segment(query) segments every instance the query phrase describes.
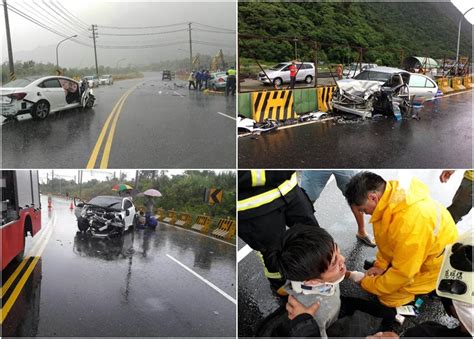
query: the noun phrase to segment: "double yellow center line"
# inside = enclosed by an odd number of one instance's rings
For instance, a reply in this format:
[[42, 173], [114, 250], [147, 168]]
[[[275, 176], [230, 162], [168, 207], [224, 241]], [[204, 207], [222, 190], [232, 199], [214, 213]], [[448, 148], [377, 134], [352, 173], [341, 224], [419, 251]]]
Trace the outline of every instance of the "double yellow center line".
[[28, 254], [1, 288], [0, 290], [1, 298], [3, 298], [12, 286], [14, 282], [27, 264], [31, 258], [33, 258], [17, 284], [6, 302], [2, 301], [3, 306], [0, 311], [1, 315], [0, 320], [1, 325], [4, 321], [18, 297], [40, 258], [51, 236], [57, 215], [53, 214], [53, 216], [45, 229], [43, 229], [43, 234], [39, 237], [37, 241], [33, 246]]
[[137, 84], [124, 93], [118, 101], [109, 115], [100, 133], [94, 148], [91, 154], [88, 162], [86, 166], [87, 169], [92, 169], [95, 167], [99, 153], [102, 147], [107, 131], [109, 132], [104, 147], [100, 164], [100, 169], [106, 169], [108, 166], [111, 148], [117, 123], [124, 104], [129, 95], [134, 91], [139, 84]]

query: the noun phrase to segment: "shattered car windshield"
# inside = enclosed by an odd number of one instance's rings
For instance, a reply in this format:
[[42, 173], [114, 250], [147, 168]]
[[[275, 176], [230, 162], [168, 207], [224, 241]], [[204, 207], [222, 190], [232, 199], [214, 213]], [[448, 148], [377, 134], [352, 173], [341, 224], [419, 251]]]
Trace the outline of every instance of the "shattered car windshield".
[[88, 202], [90, 204], [106, 208], [119, 209], [121, 209], [122, 205], [122, 199], [121, 197], [107, 196], [97, 196], [99, 197], [95, 197]]
[[353, 78], [359, 80], [382, 81], [385, 82], [391, 78], [392, 74], [383, 72], [365, 70]]

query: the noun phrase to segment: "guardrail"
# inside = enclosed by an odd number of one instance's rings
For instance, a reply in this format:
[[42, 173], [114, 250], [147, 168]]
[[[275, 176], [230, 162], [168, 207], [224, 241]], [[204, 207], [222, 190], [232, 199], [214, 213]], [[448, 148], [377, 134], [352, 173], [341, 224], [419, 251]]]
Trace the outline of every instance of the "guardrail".
[[229, 241], [235, 240], [236, 230], [236, 224], [235, 220], [228, 218], [213, 218], [205, 214], [193, 216], [191, 213], [181, 212], [179, 213], [174, 210], [165, 211], [165, 210], [161, 208], [157, 210], [156, 218], [161, 222], [188, 229], [208, 235], [214, 236]]
[[[318, 111], [326, 112], [332, 110], [332, 95], [336, 88], [335, 84], [313, 88], [306, 88], [287, 90], [268, 90], [239, 93], [238, 108], [238, 113], [248, 118], [252, 118], [258, 122], [262, 122], [266, 119], [271, 119], [283, 121], [289, 119], [295, 119], [301, 114]], [[467, 90], [473, 88], [473, 75], [469, 75], [462, 77], [448, 77], [435, 79], [439, 88], [443, 94]]]

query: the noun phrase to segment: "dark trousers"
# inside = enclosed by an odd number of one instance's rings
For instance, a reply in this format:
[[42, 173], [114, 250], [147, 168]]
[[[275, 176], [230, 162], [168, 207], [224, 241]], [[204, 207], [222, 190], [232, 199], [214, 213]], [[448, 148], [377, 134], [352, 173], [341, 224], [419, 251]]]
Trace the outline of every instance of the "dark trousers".
[[296, 81], [296, 76], [292, 76], [294, 77], [290, 77], [290, 84], [289, 88], [291, 89], [294, 89]]
[[380, 331], [392, 331], [394, 323], [397, 312], [395, 308], [391, 308], [384, 305], [377, 301], [371, 301], [358, 298], [341, 296], [341, 309], [339, 314], [339, 318], [353, 315], [355, 311], [359, 311], [370, 314], [375, 317], [382, 318], [382, 322], [380, 327]]
[[235, 95], [236, 89], [236, 77], [234, 76], [228, 76], [226, 84], [226, 95], [227, 97], [230, 93], [233, 95]]
[[189, 82], [188, 89], [191, 89], [191, 85], [194, 89], [196, 89], [196, 85], [195, 82], [190, 80]]
[[473, 206], [473, 192], [472, 188], [473, 182], [467, 178], [463, 178], [463, 179], [454, 197], [451, 205], [447, 208], [456, 223], [460, 221], [463, 216], [467, 215]]
[[314, 210], [313, 206], [305, 192], [297, 185], [290, 194], [294, 195], [290, 201], [286, 201], [284, 196], [278, 199], [285, 199], [285, 205], [264, 215], [245, 220], [239, 219], [238, 236], [252, 248], [262, 253], [264, 262], [266, 267], [269, 272], [278, 272], [278, 267], [271, 255], [268, 255], [274, 250], [280, 248], [282, 238], [286, 230], [286, 226], [291, 227], [296, 224], [303, 224], [319, 226], [314, 215]]

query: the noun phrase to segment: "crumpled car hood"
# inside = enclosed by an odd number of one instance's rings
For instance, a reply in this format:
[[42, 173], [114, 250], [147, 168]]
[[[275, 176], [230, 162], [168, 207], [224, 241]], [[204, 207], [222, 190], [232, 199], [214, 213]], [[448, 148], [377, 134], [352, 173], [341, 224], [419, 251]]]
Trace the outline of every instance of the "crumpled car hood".
[[379, 81], [356, 80], [354, 79], [345, 79], [339, 80], [337, 82], [338, 87], [345, 93], [366, 99], [370, 97], [373, 93], [379, 91], [381, 86], [385, 82]]

